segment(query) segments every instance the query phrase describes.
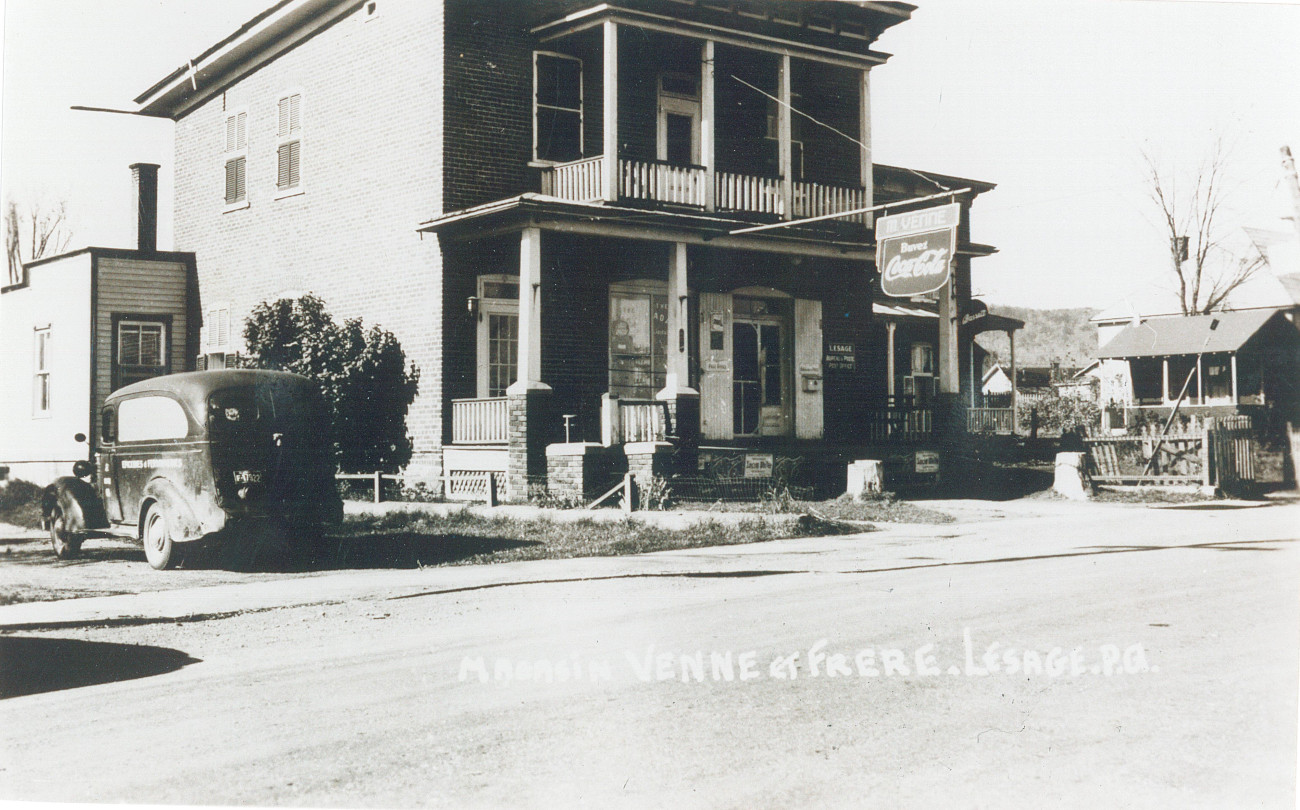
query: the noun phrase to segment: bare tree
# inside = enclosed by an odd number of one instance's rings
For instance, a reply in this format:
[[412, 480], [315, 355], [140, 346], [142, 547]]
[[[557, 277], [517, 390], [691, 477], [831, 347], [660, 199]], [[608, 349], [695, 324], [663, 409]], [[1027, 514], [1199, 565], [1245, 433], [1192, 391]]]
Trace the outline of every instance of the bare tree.
[[56, 255], [65, 250], [73, 235], [68, 222], [66, 201], [47, 203], [36, 201], [21, 205], [12, 199], [5, 204], [4, 225], [9, 284], [23, 283], [24, 277], [23, 264], [48, 256]]
[[1224, 307], [1230, 294], [1252, 278], [1266, 264], [1259, 252], [1241, 256], [1223, 243], [1227, 234], [1222, 223], [1229, 194], [1227, 182], [1227, 153], [1222, 140], [1215, 140], [1191, 177], [1179, 178], [1177, 171], [1164, 169], [1149, 153], [1143, 151], [1148, 195], [1159, 211], [1169, 239], [1171, 268], [1177, 283], [1177, 294], [1182, 313], [1186, 315], [1205, 314]]

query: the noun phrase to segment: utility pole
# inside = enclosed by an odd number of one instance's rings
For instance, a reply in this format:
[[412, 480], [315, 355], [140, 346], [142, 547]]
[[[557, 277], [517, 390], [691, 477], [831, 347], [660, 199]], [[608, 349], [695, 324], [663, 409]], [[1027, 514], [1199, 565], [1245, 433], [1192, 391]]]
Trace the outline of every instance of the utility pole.
[[1297, 175], [1297, 169], [1290, 148], [1282, 145], [1281, 149], [1284, 174], [1283, 181], [1287, 186], [1292, 198], [1294, 211], [1291, 217], [1292, 223], [1299, 236], [1300, 234], [1300, 179]]

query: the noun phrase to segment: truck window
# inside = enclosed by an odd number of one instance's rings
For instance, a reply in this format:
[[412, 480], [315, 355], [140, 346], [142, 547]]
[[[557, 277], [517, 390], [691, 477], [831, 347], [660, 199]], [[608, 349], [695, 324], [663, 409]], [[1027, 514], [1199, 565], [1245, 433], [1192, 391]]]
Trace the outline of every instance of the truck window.
[[108, 406], [102, 410], [101, 419], [101, 441], [105, 443], [114, 443], [116, 440], [116, 428], [114, 416], [114, 407]]
[[118, 407], [118, 441], [125, 442], [155, 441], [184, 438], [188, 433], [188, 421], [181, 405], [177, 401], [161, 396], [145, 396], [121, 401]]

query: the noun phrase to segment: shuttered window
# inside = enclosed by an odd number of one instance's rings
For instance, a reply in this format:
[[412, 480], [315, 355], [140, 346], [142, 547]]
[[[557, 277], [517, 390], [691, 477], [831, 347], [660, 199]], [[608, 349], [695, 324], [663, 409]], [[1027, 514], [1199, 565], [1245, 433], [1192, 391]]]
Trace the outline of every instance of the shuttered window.
[[247, 194], [247, 113], [239, 112], [227, 116], [225, 120], [224, 143], [224, 202], [229, 205], [245, 201]]
[[49, 413], [51, 408], [50, 359], [50, 345], [51, 331], [49, 327], [35, 330], [34, 337], [34, 376], [33, 407], [35, 415], [45, 415]]
[[277, 105], [277, 190], [284, 191], [299, 188], [301, 181], [302, 128], [301, 123], [301, 94], [292, 94], [279, 98]]

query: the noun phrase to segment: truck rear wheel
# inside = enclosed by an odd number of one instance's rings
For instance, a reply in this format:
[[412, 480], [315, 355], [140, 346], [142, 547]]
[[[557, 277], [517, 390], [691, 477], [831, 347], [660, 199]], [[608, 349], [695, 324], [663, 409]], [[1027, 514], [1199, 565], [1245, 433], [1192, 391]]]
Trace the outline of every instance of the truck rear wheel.
[[177, 550], [170, 533], [170, 520], [166, 510], [161, 503], [154, 503], [150, 505], [142, 524], [141, 537], [148, 562], [155, 570], [164, 570], [174, 567], [179, 557]]
[[85, 535], [67, 530], [63, 512], [61, 508], [56, 506], [51, 510], [48, 520], [52, 548], [56, 558], [63, 560], [74, 558], [79, 554], [81, 546], [85, 539]]

